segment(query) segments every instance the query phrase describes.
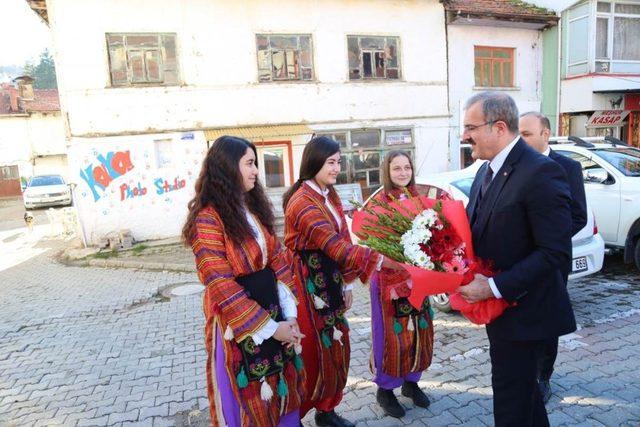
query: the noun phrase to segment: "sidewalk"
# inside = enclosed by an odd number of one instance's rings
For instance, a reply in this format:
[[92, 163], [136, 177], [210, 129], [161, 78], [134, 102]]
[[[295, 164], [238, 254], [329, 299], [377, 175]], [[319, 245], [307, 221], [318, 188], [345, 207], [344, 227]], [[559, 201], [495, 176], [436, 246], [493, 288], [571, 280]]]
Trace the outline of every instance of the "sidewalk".
[[190, 248], [184, 246], [178, 237], [165, 239], [141, 242], [136, 244], [130, 249], [121, 251], [99, 250], [95, 248], [86, 248], [80, 249], [76, 248], [65, 250], [61, 257], [67, 264], [97, 267], [130, 268], [163, 271], [188, 272], [195, 272], [194, 256]]

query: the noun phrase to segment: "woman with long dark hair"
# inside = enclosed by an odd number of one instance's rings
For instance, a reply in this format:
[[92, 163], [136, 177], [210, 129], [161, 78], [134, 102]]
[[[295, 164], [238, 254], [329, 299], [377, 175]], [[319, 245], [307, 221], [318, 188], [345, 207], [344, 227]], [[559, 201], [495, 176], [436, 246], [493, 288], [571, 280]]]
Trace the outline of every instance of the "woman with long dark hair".
[[383, 264], [392, 267], [393, 263], [371, 249], [352, 244], [340, 200], [333, 186], [340, 171], [340, 148], [338, 142], [326, 137], [315, 137], [306, 145], [302, 156], [299, 179], [284, 195], [283, 204], [285, 215], [285, 244], [293, 253], [294, 276], [300, 301], [298, 308], [300, 330], [305, 336], [302, 341], [303, 357], [307, 374], [306, 395], [300, 411], [302, 418], [310, 408], [316, 407], [315, 421], [318, 426], [354, 426], [350, 422], [336, 414], [334, 410], [341, 400], [348, 373], [350, 358], [349, 330], [345, 313], [351, 306], [353, 298], [351, 282], [358, 278], [364, 283], [368, 281], [375, 270]]
[[272, 208], [257, 178], [256, 147], [242, 138], [224, 136], [217, 139], [208, 151], [195, 187], [195, 196], [189, 203], [189, 212], [182, 234], [185, 242], [192, 246], [200, 280], [206, 287], [203, 299], [207, 360], [207, 386], [212, 424], [240, 427], [249, 426], [299, 426], [299, 408], [303, 394], [304, 371], [299, 353], [301, 336], [296, 321], [297, 313], [291, 269], [274, 233]]
[[[399, 418], [405, 415], [405, 410], [398, 402], [393, 390], [400, 387], [403, 395], [412, 399], [416, 406], [427, 408], [431, 402], [418, 385], [422, 372], [430, 366], [433, 352], [433, 340], [432, 315], [427, 298], [419, 311], [408, 302], [410, 275], [403, 269], [392, 271], [384, 268], [373, 274], [370, 284], [372, 318], [372, 337], [374, 381], [378, 387], [376, 397], [379, 404], [388, 415]], [[394, 150], [386, 155], [381, 168], [383, 180], [383, 188], [374, 195], [374, 199], [383, 202], [406, 199], [409, 195], [417, 196], [413, 164], [410, 155], [404, 151]]]

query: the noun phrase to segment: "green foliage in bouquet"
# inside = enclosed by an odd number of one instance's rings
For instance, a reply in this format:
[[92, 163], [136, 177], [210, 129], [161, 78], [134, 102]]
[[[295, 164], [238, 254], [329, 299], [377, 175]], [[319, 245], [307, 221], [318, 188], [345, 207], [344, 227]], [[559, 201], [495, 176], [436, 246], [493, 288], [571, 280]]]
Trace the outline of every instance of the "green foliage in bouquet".
[[[371, 215], [377, 219], [377, 224], [372, 225], [370, 220], [363, 224], [360, 231], [357, 234], [361, 241], [360, 243], [373, 249], [398, 262], [405, 263], [411, 263], [404, 254], [404, 249], [401, 243], [401, 236], [412, 228], [412, 221], [418, 213], [423, 211], [424, 209], [419, 199], [415, 197], [405, 188], [404, 190], [407, 197], [415, 206], [415, 211], [411, 211], [398, 202], [394, 207], [389, 202], [372, 199], [370, 203], [372, 207], [366, 207], [355, 200], [350, 202], [357, 208]], [[437, 202], [433, 209], [440, 214], [442, 209], [442, 202]], [[390, 196], [393, 202], [400, 201], [394, 197]], [[373, 207], [377, 207], [382, 208], [375, 211]]]

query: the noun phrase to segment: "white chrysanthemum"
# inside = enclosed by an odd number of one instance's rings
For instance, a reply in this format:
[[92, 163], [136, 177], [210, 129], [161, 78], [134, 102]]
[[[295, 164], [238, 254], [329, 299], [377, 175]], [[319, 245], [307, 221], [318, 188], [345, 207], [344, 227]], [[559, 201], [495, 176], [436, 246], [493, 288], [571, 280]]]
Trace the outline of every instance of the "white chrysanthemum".
[[406, 232], [401, 237], [401, 244], [404, 250], [404, 254], [414, 265], [431, 270], [436, 268], [430, 257], [421, 250], [420, 245], [424, 244], [428, 244], [432, 236], [431, 228], [435, 226], [438, 219], [438, 214], [432, 209], [427, 209], [420, 213], [412, 222], [412, 228]]

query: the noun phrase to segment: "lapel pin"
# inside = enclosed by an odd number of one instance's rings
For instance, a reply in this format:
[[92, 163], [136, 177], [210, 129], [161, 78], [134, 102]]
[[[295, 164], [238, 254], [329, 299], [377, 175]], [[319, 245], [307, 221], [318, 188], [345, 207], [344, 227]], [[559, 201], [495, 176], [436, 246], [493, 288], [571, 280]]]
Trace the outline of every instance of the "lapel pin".
[[503, 176], [507, 176], [509, 174], [507, 172], [503, 172]]

